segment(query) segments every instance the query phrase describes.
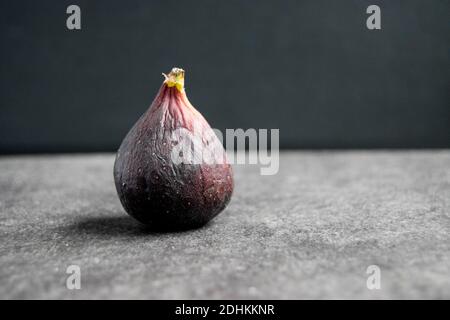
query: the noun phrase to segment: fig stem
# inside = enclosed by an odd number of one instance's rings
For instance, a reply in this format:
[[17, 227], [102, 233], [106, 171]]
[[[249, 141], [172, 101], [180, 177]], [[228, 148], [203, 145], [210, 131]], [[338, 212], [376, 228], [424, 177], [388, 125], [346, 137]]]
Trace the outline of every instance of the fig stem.
[[172, 68], [171, 72], [167, 75], [163, 73], [162, 74], [165, 78], [165, 79], [164, 83], [169, 87], [174, 87], [174, 86], [181, 92], [185, 91], [184, 90], [184, 76], [185, 72], [183, 69], [174, 67], [176, 68]]

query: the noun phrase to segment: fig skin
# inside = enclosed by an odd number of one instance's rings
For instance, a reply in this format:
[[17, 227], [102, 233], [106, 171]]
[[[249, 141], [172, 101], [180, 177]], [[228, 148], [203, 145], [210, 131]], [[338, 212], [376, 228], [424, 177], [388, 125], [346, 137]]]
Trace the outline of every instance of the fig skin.
[[[128, 214], [151, 229], [164, 231], [190, 229], [201, 227], [221, 212], [230, 201], [234, 186], [232, 168], [228, 163], [221, 143], [204, 118], [189, 102], [184, 91], [184, 70], [178, 69], [183, 72], [181, 90], [179, 86], [164, 82], [151, 106], [141, 117], [125, 137], [117, 153], [114, 168], [115, 184], [120, 201]], [[202, 148], [220, 148], [224, 152], [217, 156], [221, 161], [196, 164], [173, 162], [171, 156], [172, 150], [187, 137], [182, 132], [193, 132], [199, 128], [206, 133], [200, 137]], [[175, 130], [183, 127], [181, 133]]]

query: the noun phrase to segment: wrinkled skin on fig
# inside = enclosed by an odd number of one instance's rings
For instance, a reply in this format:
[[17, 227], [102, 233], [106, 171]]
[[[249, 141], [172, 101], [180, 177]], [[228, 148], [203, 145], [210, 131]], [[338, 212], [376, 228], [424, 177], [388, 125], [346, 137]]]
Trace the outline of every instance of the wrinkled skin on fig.
[[[178, 230], [196, 228], [205, 224], [221, 212], [230, 201], [234, 186], [232, 168], [227, 162], [223, 146], [204, 118], [189, 102], [185, 94], [174, 87], [168, 87], [164, 83], [153, 103], [132, 128], [123, 141], [117, 153], [114, 168], [115, 185], [121, 202], [126, 212], [137, 220], [155, 230]], [[181, 163], [173, 161], [173, 154], [179, 144], [184, 144], [191, 139], [190, 133], [201, 128], [199, 140], [203, 150], [213, 151], [216, 161], [205, 163]], [[178, 153], [182, 160], [183, 153]], [[200, 155], [194, 154], [194, 158]]]

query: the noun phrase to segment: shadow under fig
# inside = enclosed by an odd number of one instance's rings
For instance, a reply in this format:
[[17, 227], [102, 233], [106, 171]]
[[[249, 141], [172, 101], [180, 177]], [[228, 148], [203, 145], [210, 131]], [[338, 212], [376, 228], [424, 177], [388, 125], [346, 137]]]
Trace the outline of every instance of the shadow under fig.
[[[111, 216], [89, 217], [84, 217], [80, 218], [72, 224], [65, 228], [66, 232], [79, 234], [85, 234], [108, 237], [138, 236], [158, 235], [169, 234], [178, 234], [190, 232], [200, 228], [193, 229], [155, 229], [150, 226], [147, 226], [138, 222], [131, 217], [124, 215], [122, 216]], [[206, 228], [211, 224], [209, 223], [201, 228]]]

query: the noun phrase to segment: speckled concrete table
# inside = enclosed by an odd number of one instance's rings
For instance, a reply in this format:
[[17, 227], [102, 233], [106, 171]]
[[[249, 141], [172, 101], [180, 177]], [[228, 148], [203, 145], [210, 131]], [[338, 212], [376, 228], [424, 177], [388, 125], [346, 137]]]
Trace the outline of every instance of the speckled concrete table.
[[[400, 151], [350, 152], [286, 152], [281, 154], [279, 174], [272, 176], [260, 176], [258, 166], [235, 166], [235, 192], [230, 206], [210, 224], [201, 229], [176, 233], [149, 233], [125, 214], [116, 195], [112, 175], [114, 156], [110, 154], [82, 155], [0, 157], [0, 298], [60, 299], [135, 298], [168, 299], [177, 298], [237, 298], [297, 299], [310, 298], [450, 298], [450, 151]], [[81, 290], [66, 289], [66, 267], [77, 264], [81, 271]], [[381, 290], [369, 290], [366, 285], [368, 265], [378, 265], [381, 272]]]

